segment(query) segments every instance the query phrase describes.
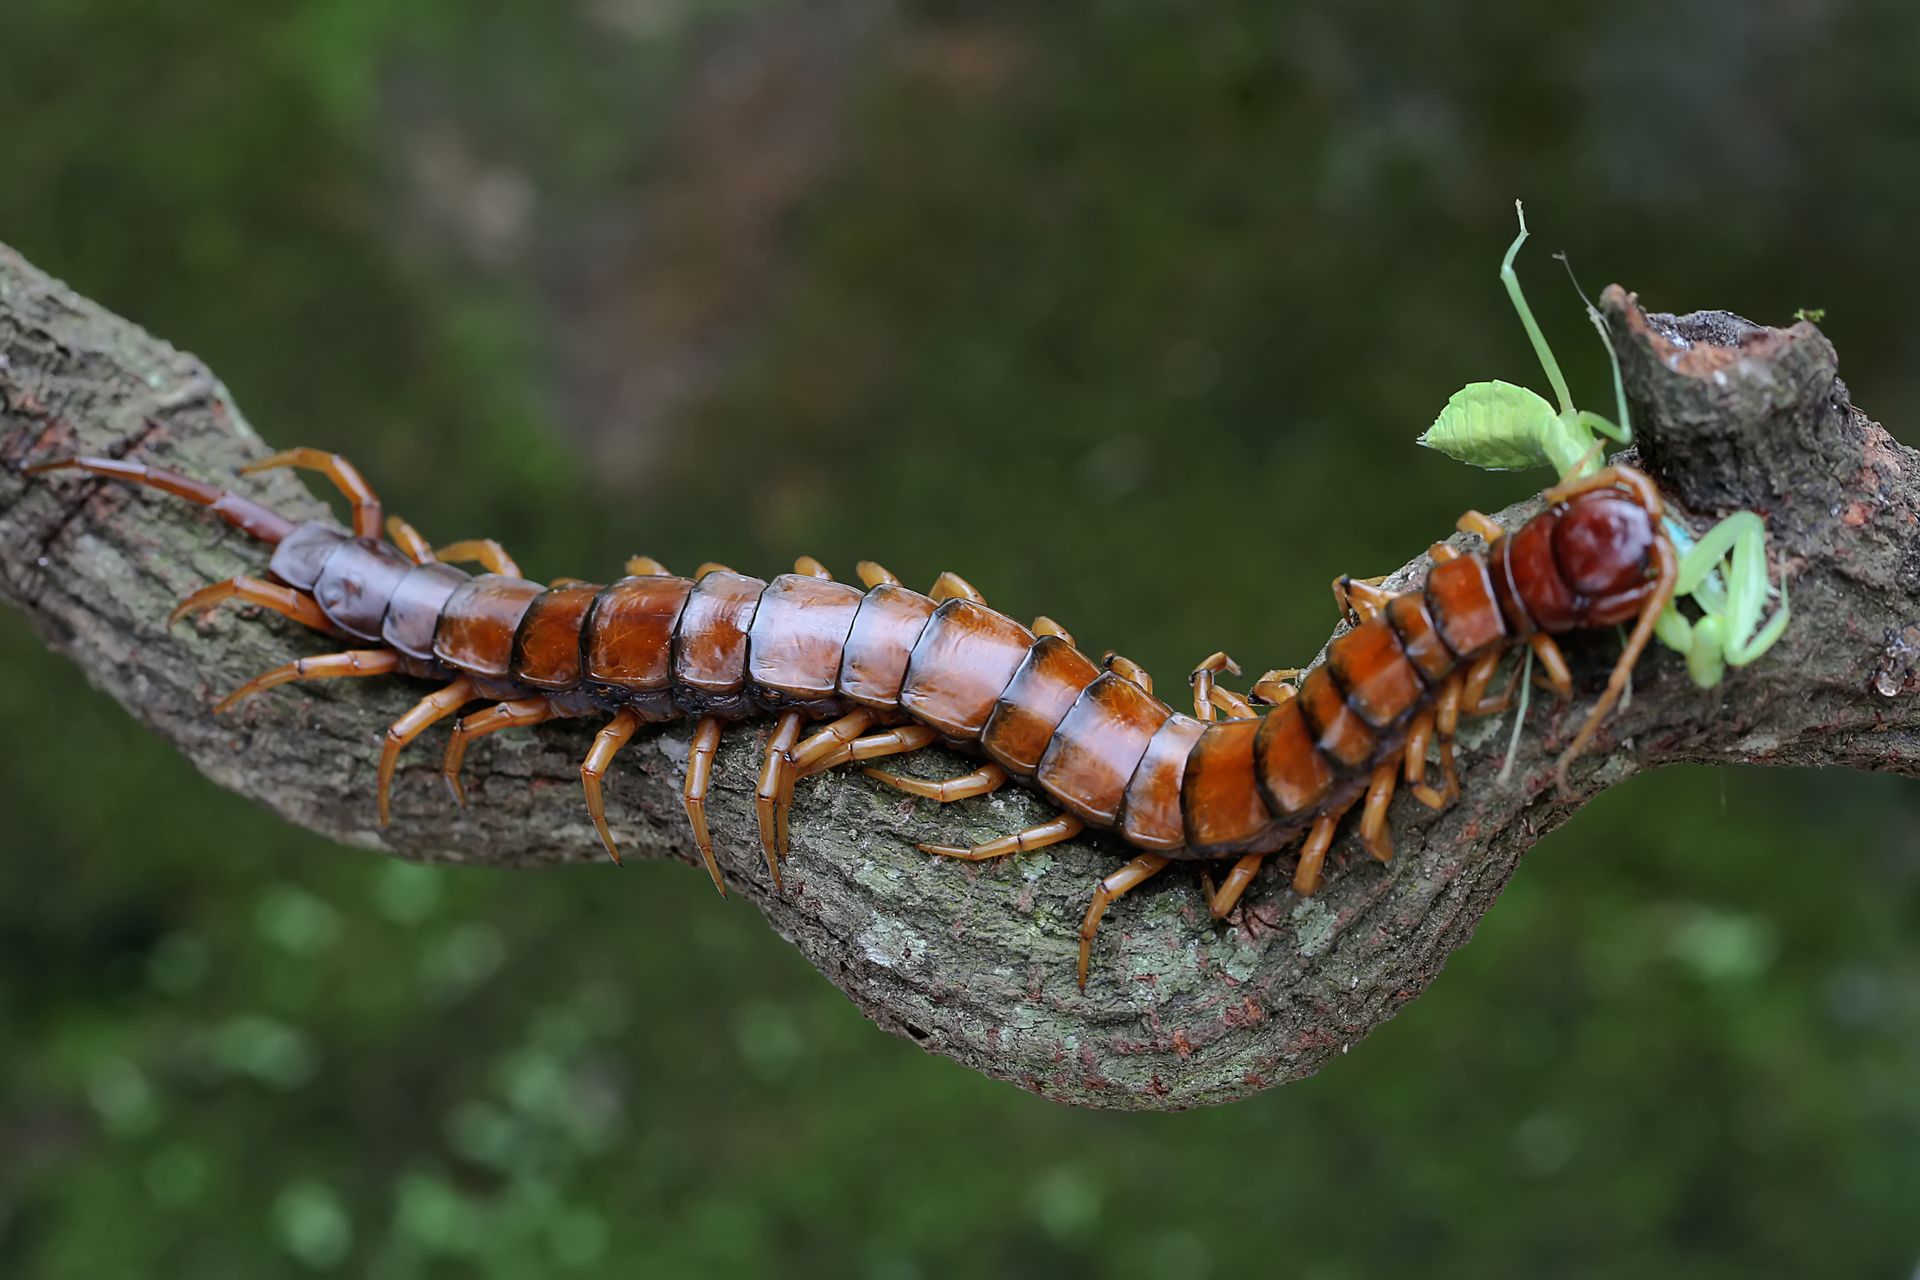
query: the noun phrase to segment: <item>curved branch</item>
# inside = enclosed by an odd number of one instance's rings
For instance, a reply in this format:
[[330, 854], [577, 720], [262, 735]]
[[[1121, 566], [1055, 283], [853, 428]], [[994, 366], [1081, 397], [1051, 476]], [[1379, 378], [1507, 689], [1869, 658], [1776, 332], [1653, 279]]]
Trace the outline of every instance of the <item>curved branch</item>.
[[[1209, 921], [1192, 875], [1167, 874], [1110, 913], [1086, 994], [1074, 988], [1075, 931], [1094, 881], [1126, 856], [1118, 842], [1094, 838], [979, 867], [937, 862], [913, 850], [914, 840], [986, 839], [1040, 819], [1044, 805], [1015, 790], [939, 810], [843, 772], [801, 786], [785, 893], [773, 893], [758, 855], [750, 802], [762, 726], [731, 732], [716, 771], [711, 823], [728, 881], [876, 1022], [975, 1068], [1067, 1103], [1168, 1110], [1223, 1101], [1309, 1074], [1418, 994], [1466, 938], [1532, 843], [1598, 790], [1671, 760], [1825, 764], [1919, 773], [1920, 583], [1914, 456], [1848, 403], [1832, 347], [1811, 324], [1767, 330], [1725, 314], [1646, 315], [1616, 286], [1603, 297], [1635, 399], [1645, 462], [1685, 511], [1704, 519], [1740, 506], [1762, 510], [1793, 575], [1794, 626], [1763, 662], [1702, 693], [1664, 650], [1642, 663], [1633, 699], [1576, 771], [1577, 800], [1556, 796], [1552, 765], [1612, 657], [1604, 636], [1571, 644], [1584, 695], [1569, 709], [1536, 708], [1510, 783], [1495, 783], [1506, 722], [1472, 726], [1463, 744], [1464, 798], [1443, 815], [1396, 802], [1397, 861], [1381, 868], [1343, 838], [1322, 894], [1303, 901], [1285, 887], [1291, 859], [1279, 858], [1228, 923]], [[217, 693], [315, 643], [289, 623], [230, 610], [167, 630], [167, 609], [190, 588], [262, 563], [262, 549], [186, 504], [97, 480], [28, 481], [20, 465], [78, 451], [146, 457], [195, 476], [225, 478], [265, 448], [203, 365], [73, 294], [0, 246], [0, 594], [103, 688], [218, 783], [344, 842], [416, 859], [518, 866], [604, 862], [580, 799], [577, 769], [592, 729], [577, 722], [489, 739], [472, 753], [473, 807], [455, 810], [435, 781], [431, 747], [410, 753], [390, 830], [373, 827], [372, 782], [380, 728], [419, 695], [400, 681], [343, 682], [281, 691], [218, 719], [207, 710]], [[608, 799], [627, 849], [691, 862], [678, 793], [688, 731], [680, 725], [641, 739], [622, 756]], [[239, 484], [296, 519], [320, 513], [318, 502], [282, 473]], [[1394, 575], [1397, 586], [1425, 572], [1424, 557]], [[928, 774], [965, 767], [934, 752]]]

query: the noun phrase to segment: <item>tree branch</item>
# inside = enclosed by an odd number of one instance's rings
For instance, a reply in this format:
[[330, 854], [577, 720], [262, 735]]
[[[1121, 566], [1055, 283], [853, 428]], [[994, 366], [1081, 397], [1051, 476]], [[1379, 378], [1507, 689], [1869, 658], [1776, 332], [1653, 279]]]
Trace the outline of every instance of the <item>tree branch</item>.
[[[1670, 761], [1826, 764], [1919, 773], [1920, 547], [1914, 456], [1850, 405], [1829, 342], [1809, 323], [1768, 330], [1723, 313], [1646, 315], [1616, 286], [1603, 297], [1636, 407], [1645, 464], [1696, 525], [1738, 507], [1760, 509], [1791, 572], [1795, 620], [1779, 647], [1714, 691], [1696, 691], [1673, 655], [1657, 648], [1640, 666], [1634, 697], [1575, 773], [1579, 800], [1557, 797], [1551, 769], [1611, 660], [1610, 637], [1577, 638], [1570, 648], [1583, 688], [1571, 709], [1536, 706], [1510, 783], [1496, 782], [1508, 721], [1471, 725], [1463, 743], [1464, 798], [1444, 815], [1396, 801], [1397, 861], [1381, 868], [1343, 837], [1323, 893], [1303, 901], [1286, 888], [1292, 859], [1279, 856], [1228, 923], [1208, 919], [1193, 875], [1170, 871], [1109, 914], [1085, 995], [1074, 986], [1075, 932], [1094, 881], [1128, 855], [1119, 841], [1096, 838], [978, 867], [934, 861], [912, 842], [984, 839], [1041, 819], [1047, 807], [1018, 790], [938, 810], [844, 772], [801, 785], [785, 893], [773, 893], [757, 851], [750, 797], [765, 724], [730, 732], [716, 771], [711, 821], [728, 882], [876, 1022], [977, 1069], [1067, 1103], [1164, 1110], [1224, 1101], [1308, 1075], [1419, 994], [1492, 903], [1526, 849], [1597, 791]], [[264, 564], [264, 550], [185, 503], [104, 481], [24, 478], [20, 466], [80, 451], [146, 458], [195, 476], [225, 480], [265, 448], [203, 365], [70, 292], [0, 246], [0, 592], [100, 687], [222, 785], [343, 842], [424, 861], [516, 866], [604, 862], [581, 802], [577, 768], [593, 729], [581, 721], [486, 739], [469, 761], [475, 804], [457, 811], [433, 779], [438, 753], [424, 743], [406, 758], [390, 830], [374, 829], [372, 787], [380, 729], [420, 695], [404, 681], [348, 681], [280, 690], [220, 719], [208, 713], [214, 696], [316, 643], [293, 624], [232, 609], [167, 630], [167, 609], [194, 586]], [[618, 834], [634, 855], [691, 859], [679, 798], [686, 725], [641, 737], [622, 756], [608, 792]], [[297, 519], [322, 514], [321, 505], [285, 473], [233, 483]], [[934, 751], [918, 768], [933, 776], [967, 767]], [[1393, 576], [1397, 587], [1425, 572], [1424, 556]]]

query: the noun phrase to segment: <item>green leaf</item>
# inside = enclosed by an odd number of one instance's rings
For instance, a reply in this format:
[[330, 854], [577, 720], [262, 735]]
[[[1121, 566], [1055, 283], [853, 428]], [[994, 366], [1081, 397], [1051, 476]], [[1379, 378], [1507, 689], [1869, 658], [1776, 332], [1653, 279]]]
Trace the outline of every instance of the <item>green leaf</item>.
[[1438, 450], [1459, 461], [1490, 470], [1521, 470], [1549, 464], [1546, 440], [1559, 427], [1558, 417], [1550, 404], [1532, 390], [1495, 380], [1469, 384], [1454, 394], [1418, 443]]

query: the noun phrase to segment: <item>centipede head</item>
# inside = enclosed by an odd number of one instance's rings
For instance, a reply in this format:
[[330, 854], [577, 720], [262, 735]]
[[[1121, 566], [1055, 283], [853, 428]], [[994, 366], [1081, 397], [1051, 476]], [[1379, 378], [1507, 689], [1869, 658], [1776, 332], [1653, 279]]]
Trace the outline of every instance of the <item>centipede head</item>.
[[1621, 696], [1637, 662], [1652, 637], [1657, 619], [1673, 596], [1679, 558], [1659, 523], [1664, 509], [1656, 487], [1641, 471], [1616, 465], [1587, 478], [1563, 484], [1545, 495], [1559, 506], [1552, 537], [1553, 557], [1568, 587], [1586, 600], [1578, 626], [1609, 627], [1637, 617], [1637, 622], [1609, 678], [1608, 685], [1557, 765], [1557, 780], [1562, 793], [1566, 792], [1569, 765], [1587, 748], [1599, 726]]
[[1619, 489], [1595, 489], [1575, 496], [1565, 506], [1551, 532], [1553, 557], [1568, 587], [1587, 602], [1581, 624], [1588, 627], [1612, 626], [1635, 616], [1647, 595], [1658, 586], [1653, 560], [1655, 540], [1663, 536], [1658, 530], [1657, 515]]

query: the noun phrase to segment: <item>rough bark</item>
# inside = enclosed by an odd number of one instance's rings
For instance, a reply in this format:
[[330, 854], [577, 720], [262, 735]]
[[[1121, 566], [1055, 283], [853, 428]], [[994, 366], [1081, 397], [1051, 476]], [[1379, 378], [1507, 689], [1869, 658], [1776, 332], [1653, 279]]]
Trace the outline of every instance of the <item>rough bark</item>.
[[[1795, 621], [1780, 647], [1712, 692], [1694, 689], [1674, 656], [1658, 648], [1640, 667], [1633, 698], [1575, 773], [1575, 798], [1557, 796], [1551, 768], [1613, 655], [1606, 637], [1571, 645], [1583, 692], [1570, 709], [1536, 708], [1510, 783], [1495, 782], [1509, 721], [1471, 725], [1463, 743], [1464, 798], [1444, 815], [1396, 800], [1397, 860], [1383, 868], [1343, 837], [1322, 894], [1302, 900], [1285, 887], [1292, 859], [1280, 856], [1227, 923], [1208, 919], [1192, 874], [1173, 871], [1125, 900], [1108, 916], [1086, 993], [1073, 984], [1075, 933], [1093, 882], [1129, 854], [1116, 840], [1093, 838], [979, 867], [931, 861], [913, 841], [989, 838], [1042, 818], [1047, 807], [1019, 789], [938, 810], [844, 772], [801, 785], [784, 892], [773, 892], [757, 852], [750, 796], [764, 725], [730, 732], [716, 772], [712, 824], [729, 883], [877, 1023], [974, 1068], [1067, 1103], [1167, 1110], [1225, 1101], [1310, 1074], [1418, 995], [1493, 902], [1527, 848], [1599, 790], [1671, 761], [1831, 764], [1915, 773], [1920, 751], [1914, 692], [1920, 657], [1920, 561], [1914, 457], [1850, 404], [1830, 344], [1811, 323], [1770, 330], [1721, 312], [1648, 316], [1617, 286], [1603, 297], [1634, 400], [1644, 462], [1696, 526], [1737, 507], [1761, 510], [1790, 574]], [[0, 592], [98, 685], [218, 783], [343, 842], [423, 861], [520, 866], [605, 863], [581, 804], [577, 768], [592, 728], [577, 722], [489, 738], [469, 759], [475, 804], [457, 811], [434, 780], [436, 736], [413, 749], [398, 781], [394, 826], [374, 828], [371, 784], [381, 727], [421, 693], [402, 680], [348, 681], [276, 691], [221, 719], [208, 711], [220, 691], [321, 642], [277, 618], [231, 609], [167, 630], [167, 609], [190, 588], [264, 563], [263, 550], [185, 502], [75, 475], [28, 479], [22, 465], [79, 451], [146, 458], [200, 477], [226, 477], [265, 448], [205, 366], [58, 285], [0, 246]], [[640, 738], [622, 757], [608, 794], [618, 833], [633, 856], [691, 859], [678, 795], [688, 733], [679, 725]], [[298, 518], [323, 506], [289, 475], [234, 483]], [[918, 767], [930, 776], [967, 767], [934, 751]], [[1425, 571], [1424, 557], [1394, 576], [1398, 586]]]

